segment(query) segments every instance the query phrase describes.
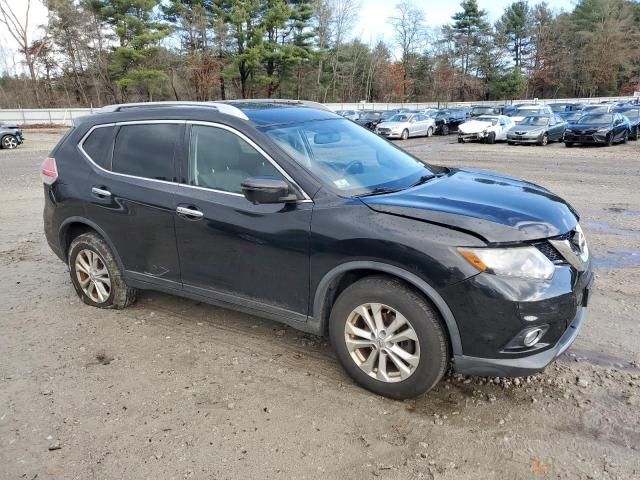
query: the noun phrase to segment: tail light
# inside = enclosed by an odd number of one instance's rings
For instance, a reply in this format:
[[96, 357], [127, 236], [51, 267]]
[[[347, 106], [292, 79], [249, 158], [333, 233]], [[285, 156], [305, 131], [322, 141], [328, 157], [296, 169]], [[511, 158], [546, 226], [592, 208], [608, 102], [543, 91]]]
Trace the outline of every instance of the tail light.
[[43, 182], [48, 185], [52, 185], [58, 178], [58, 173], [55, 158], [48, 157], [44, 160], [41, 167], [41, 171], [40, 175]]

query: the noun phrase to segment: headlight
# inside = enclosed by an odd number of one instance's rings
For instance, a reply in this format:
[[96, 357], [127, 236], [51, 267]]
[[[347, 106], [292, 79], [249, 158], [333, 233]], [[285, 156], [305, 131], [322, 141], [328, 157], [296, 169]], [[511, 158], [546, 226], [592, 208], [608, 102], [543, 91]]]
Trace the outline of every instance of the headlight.
[[570, 133], [570, 134], [574, 133], [573, 130], [572, 130], [568, 128], [566, 130], [565, 128], [565, 133]]
[[609, 129], [607, 128], [600, 128], [602, 129], [598, 129], [598, 133], [608, 133], [609, 131]]
[[535, 247], [516, 247], [514, 248], [458, 248], [460, 254], [470, 263], [480, 271], [501, 276], [515, 277], [546, 280], [552, 278], [555, 268], [552, 262], [546, 257]]
[[537, 129], [539, 130], [533, 130], [529, 131], [529, 135], [532, 136], [537, 136], [543, 133], [543, 130], [541, 129]]

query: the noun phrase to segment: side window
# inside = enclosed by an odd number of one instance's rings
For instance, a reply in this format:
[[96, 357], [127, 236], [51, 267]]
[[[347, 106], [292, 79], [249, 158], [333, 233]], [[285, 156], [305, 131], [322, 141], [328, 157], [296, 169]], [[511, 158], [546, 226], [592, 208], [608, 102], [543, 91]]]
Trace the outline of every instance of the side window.
[[116, 139], [112, 164], [112, 171], [119, 173], [153, 179], [169, 181], [174, 181], [174, 149], [182, 128], [178, 124], [158, 124], [147, 124], [125, 125], [120, 128]]
[[113, 150], [113, 135], [115, 127], [112, 126], [95, 128], [82, 145], [82, 148], [91, 159], [99, 166], [110, 171], [111, 167], [111, 161]]
[[192, 125], [189, 160], [189, 181], [191, 185], [234, 193], [242, 193], [241, 184], [247, 177], [264, 176], [282, 178], [280, 172], [260, 153], [248, 143], [233, 133], [221, 128], [197, 125]]

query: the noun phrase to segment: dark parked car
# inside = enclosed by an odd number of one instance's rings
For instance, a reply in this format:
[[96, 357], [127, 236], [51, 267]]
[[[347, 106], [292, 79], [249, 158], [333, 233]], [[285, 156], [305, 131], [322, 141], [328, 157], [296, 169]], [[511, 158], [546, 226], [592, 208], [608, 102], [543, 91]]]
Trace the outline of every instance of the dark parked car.
[[428, 115], [433, 118], [435, 122], [435, 134], [446, 135], [453, 132], [457, 132], [459, 125], [467, 120], [466, 112], [459, 110], [450, 109], [446, 110], [439, 110]]
[[548, 190], [530, 183], [490, 172], [428, 165], [371, 132], [331, 112], [306, 105], [245, 101], [224, 103], [123, 105], [80, 119], [43, 162], [41, 173], [44, 184], [44, 230], [51, 249], [68, 265], [73, 286], [84, 303], [99, 308], [123, 308], [135, 301], [137, 290], [157, 290], [270, 318], [310, 333], [329, 336], [341, 364], [359, 384], [379, 394], [395, 398], [413, 397], [435, 386], [453, 362], [454, 371], [476, 375], [521, 376], [540, 371], [573, 343], [583, 322], [593, 278], [589, 251], [574, 208]]
[[567, 147], [572, 147], [575, 143], [586, 144], [605, 144], [610, 146], [616, 143], [626, 143], [630, 134], [630, 124], [618, 113], [598, 113], [594, 114], [586, 114], [571, 127], [565, 130], [564, 142]]
[[0, 148], [5, 149], [14, 149], [23, 143], [24, 139], [23, 132], [17, 125], [13, 124], [5, 124], [0, 127]]
[[544, 116], [538, 115], [533, 115], [524, 118], [520, 123], [512, 127], [507, 133], [507, 141], [509, 145], [522, 144], [534, 144], [544, 146], [553, 141], [562, 141], [567, 124], [565, 121], [555, 115], [548, 115]]
[[373, 131], [378, 124], [383, 121], [383, 111], [367, 111], [361, 113], [359, 118], [354, 122], [368, 129]]
[[630, 134], [629, 138], [633, 140], [637, 140], [640, 136], [640, 106], [633, 106], [629, 107], [625, 106], [625, 107], [618, 108], [614, 111], [626, 117], [630, 124]]

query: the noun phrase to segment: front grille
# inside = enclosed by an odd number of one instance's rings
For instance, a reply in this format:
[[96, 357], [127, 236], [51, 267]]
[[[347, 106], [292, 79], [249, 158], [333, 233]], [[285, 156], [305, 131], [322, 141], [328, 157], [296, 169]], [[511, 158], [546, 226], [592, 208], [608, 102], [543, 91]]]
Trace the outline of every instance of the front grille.
[[[565, 264], [567, 263], [563, 256], [551, 245], [552, 244], [545, 240], [533, 244], [536, 248], [555, 264]], [[572, 230], [566, 233], [552, 238], [554, 240], [569, 240], [570, 244], [576, 232]]]

